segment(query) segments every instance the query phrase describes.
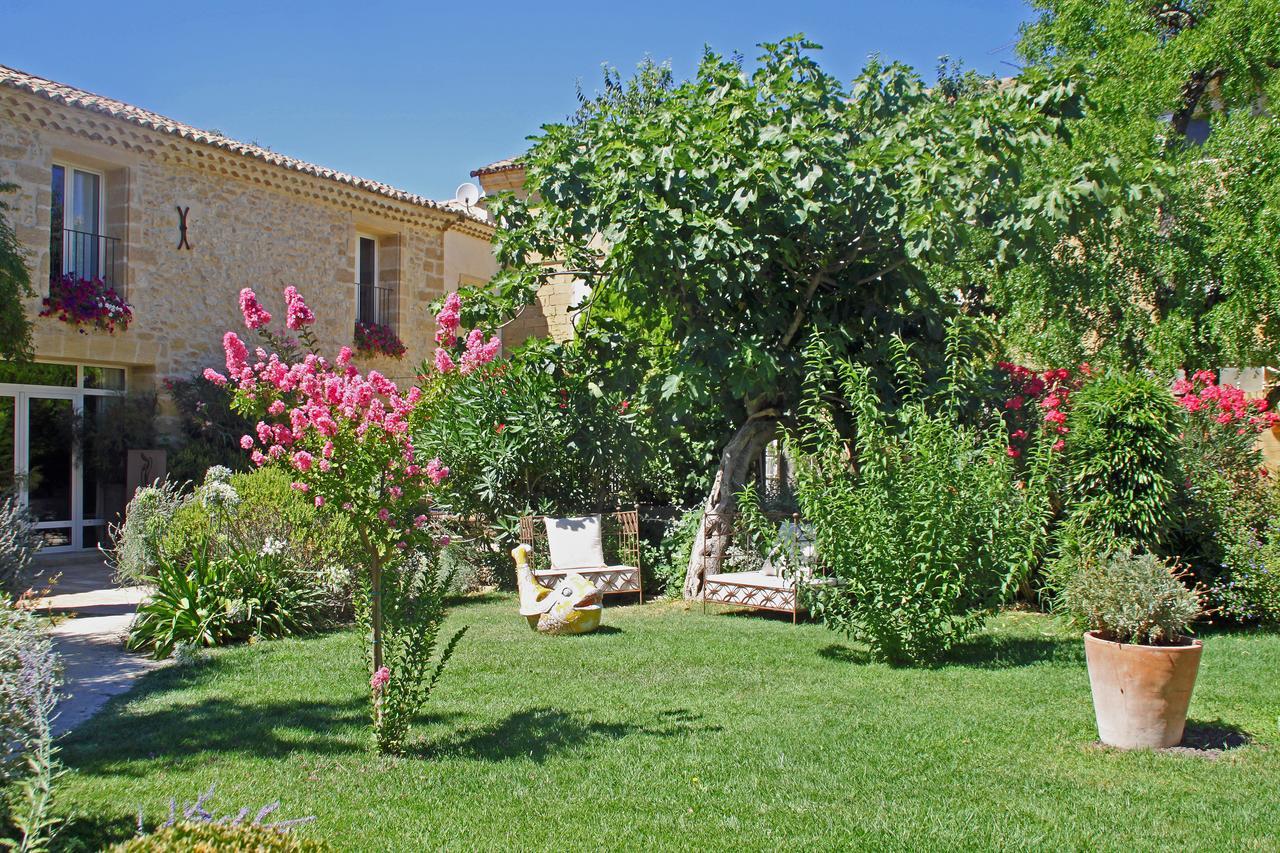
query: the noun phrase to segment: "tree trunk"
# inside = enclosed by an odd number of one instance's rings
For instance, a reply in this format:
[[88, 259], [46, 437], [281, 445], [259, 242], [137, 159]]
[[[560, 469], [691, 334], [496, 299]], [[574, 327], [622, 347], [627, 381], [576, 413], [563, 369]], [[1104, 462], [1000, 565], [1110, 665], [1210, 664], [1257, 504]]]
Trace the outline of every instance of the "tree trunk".
[[705, 505], [700, 527], [690, 555], [684, 588], [685, 599], [697, 598], [701, 594], [705, 576], [719, 574], [734, 525], [732, 514], [736, 511], [736, 495], [745, 485], [752, 464], [770, 441], [777, 436], [779, 419], [777, 410], [771, 408], [757, 411], [738, 430], [723, 450], [719, 466]]

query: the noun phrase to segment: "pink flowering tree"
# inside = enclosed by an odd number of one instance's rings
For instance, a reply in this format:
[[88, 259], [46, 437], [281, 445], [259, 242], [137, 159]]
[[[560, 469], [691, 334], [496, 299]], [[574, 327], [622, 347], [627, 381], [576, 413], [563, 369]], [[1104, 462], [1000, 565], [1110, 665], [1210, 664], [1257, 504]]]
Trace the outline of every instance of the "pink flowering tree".
[[[353, 546], [361, 558], [357, 569], [365, 574], [367, 596], [355, 602], [367, 635], [373, 729], [379, 750], [393, 752], [403, 749], [412, 717], [428, 699], [465, 628], [441, 643], [445, 596], [450, 578], [439, 570], [439, 551], [449, 542], [432, 518], [433, 495], [450, 471], [439, 459], [422, 459], [415, 447], [408, 427], [424, 391], [416, 386], [406, 391], [375, 370], [363, 375], [352, 362], [352, 350], [344, 346], [332, 361], [322, 357], [310, 329], [316, 318], [295, 288], [285, 289], [286, 333], [270, 331], [271, 316], [248, 288], [240, 293], [240, 305], [246, 327], [258, 333], [264, 345], [252, 349], [233, 331], [224, 336], [226, 374], [208, 368], [205, 378], [234, 389], [236, 408], [257, 421], [255, 431], [240, 440], [256, 466], [279, 465], [292, 471], [294, 488], [309, 495], [321, 512], [349, 515], [360, 539]], [[486, 349], [483, 344], [459, 355], [477, 361], [492, 359], [497, 347]], [[429, 384], [439, 384], [439, 377], [424, 377]]]

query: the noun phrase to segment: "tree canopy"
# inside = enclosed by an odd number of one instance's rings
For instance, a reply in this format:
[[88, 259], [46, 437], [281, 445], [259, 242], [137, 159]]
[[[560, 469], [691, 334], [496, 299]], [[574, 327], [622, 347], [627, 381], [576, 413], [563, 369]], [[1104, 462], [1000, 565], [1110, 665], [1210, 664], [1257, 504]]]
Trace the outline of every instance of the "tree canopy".
[[1280, 125], [1272, 109], [1280, 93], [1280, 4], [1274, 0], [1187, 0], [1157, 3], [1132, 0], [1034, 0], [1042, 15], [1024, 28], [1019, 48], [1031, 72], [1072, 75], [1088, 94], [1088, 108], [1069, 136], [1060, 137], [1027, 173], [1032, 185], [1083, 162], [1113, 161], [1126, 187], [1149, 187], [1150, 204], [1143, 215], [1090, 223], [1079, 240], [1061, 243], [1059, 251], [1035, 258], [990, 283], [991, 307], [1002, 317], [1011, 345], [1045, 363], [1088, 359], [1155, 368], [1164, 374], [1181, 367], [1269, 364], [1280, 339], [1280, 246], [1274, 238], [1280, 223]]
[[624, 317], [638, 331], [661, 328], [671, 343], [664, 375], [650, 377], [666, 395], [733, 412], [738, 432], [727, 440], [708, 509], [730, 508], [749, 461], [791, 413], [804, 378], [803, 348], [815, 335], [824, 338], [837, 354], [872, 366], [883, 362], [890, 337], [937, 346], [955, 297], [934, 287], [924, 271], [979, 240], [991, 260], [1011, 261], [1095, 216], [1100, 206], [1125, 201], [1109, 188], [1114, 166], [1079, 161], [1029, 194], [1019, 181], [1032, 152], [1052, 147], [1082, 106], [1071, 81], [1034, 71], [1008, 85], [984, 85], [959, 98], [947, 87], [928, 88], [908, 67], [874, 61], [847, 87], [813, 60], [814, 45], [796, 36], [770, 45], [750, 71], [740, 59], [706, 52], [693, 79], [674, 85], [664, 69], [646, 65], [627, 85], [613, 79], [568, 122], [546, 125], [525, 157], [527, 199], [501, 198], [493, 207], [504, 226], [497, 239], [503, 293], [527, 301], [546, 275], [545, 259], [576, 273], [592, 287], [583, 322], [597, 315]]
[[[0, 358], [7, 359], [26, 360], [32, 358], [31, 323], [22, 300], [35, 295], [32, 289], [26, 260], [9, 218], [9, 206], [0, 199]], [[0, 194], [13, 191], [14, 185], [0, 183]]]

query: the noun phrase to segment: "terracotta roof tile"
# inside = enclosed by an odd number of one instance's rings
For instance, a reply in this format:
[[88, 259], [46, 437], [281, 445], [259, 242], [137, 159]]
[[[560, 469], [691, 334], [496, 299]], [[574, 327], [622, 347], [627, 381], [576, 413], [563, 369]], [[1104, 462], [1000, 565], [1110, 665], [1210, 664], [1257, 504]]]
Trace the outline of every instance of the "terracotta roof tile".
[[483, 211], [472, 211], [450, 202], [439, 202], [380, 182], [351, 175], [329, 168], [290, 157], [257, 145], [241, 142], [211, 131], [199, 129], [135, 106], [0, 65], [0, 85], [31, 93], [59, 103], [92, 111], [127, 121], [146, 128], [178, 136], [190, 141], [208, 145], [285, 168], [331, 180], [410, 204], [453, 213], [476, 221], [487, 222]]
[[474, 177], [522, 168], [523, 164], [519, 162], [519, 156], [504, 159], [473, 170], [470, 174]]

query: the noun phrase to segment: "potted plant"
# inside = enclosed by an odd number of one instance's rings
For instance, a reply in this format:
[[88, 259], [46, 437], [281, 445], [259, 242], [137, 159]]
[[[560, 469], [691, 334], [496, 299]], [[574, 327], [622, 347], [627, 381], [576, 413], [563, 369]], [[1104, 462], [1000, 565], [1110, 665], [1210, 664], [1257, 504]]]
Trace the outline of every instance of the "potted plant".
[[1180, 743], [1202, 652], [1202, 641], [1187, 636], [1191, 623], [1203, 613], [1201, 590], [1188, 586], [1172, 564], [1151, 554], [1137, 554], [1127, 549], [1084, 556], [1061, 590], [1061, 605], [1090, 629], [1083, 636], [1099, 735], [1103, 743], [1124, 749], [1169, 747]]

